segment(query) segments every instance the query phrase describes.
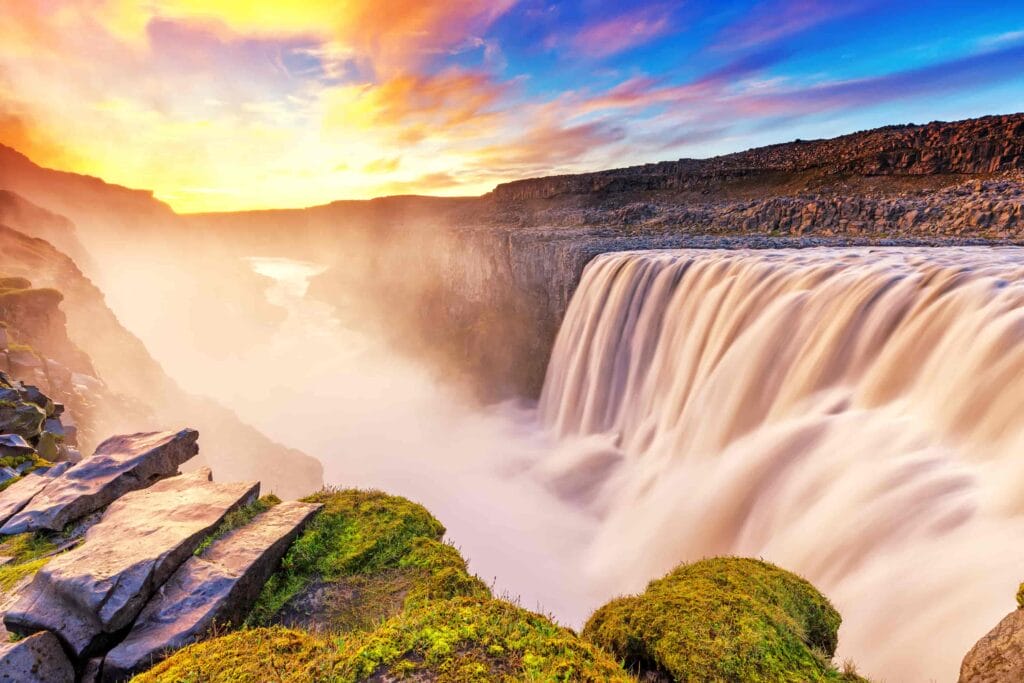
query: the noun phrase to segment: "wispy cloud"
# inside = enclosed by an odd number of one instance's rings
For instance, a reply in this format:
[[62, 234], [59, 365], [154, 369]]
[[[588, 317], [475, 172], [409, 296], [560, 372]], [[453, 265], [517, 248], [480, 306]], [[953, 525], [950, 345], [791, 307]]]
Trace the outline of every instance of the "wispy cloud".
[[670, 13], [665, 7], [638, 9], [585, 26], [571, 38], [571, 47], [580, 53], [592, 57], [607, 57], [647, 43], [666, 34], [672, 29]]
[[762, 2], [736, 22], [727, 26], [718, 37], [717, 44], [720, 48], [739, 49], [768, 44], [811, 29], [822, 24], [835, 21], [866, 10], [878, 4], [878, 0], [767, 0]]

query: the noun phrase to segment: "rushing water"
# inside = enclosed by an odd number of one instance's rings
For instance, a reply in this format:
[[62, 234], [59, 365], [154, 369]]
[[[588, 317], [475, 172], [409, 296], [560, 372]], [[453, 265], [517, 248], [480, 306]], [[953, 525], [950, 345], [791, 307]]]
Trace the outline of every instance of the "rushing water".
[[834, 601], [844, 618], [839, 647], [869, 674], [891, 681], [955, 680], [960, 660], [976, 639], [1012, 608], [1016, 585], [1024, 576], [1024, 553], [1016, 549], [1024, 531], [1024, 251], [1013, 249], [820, 249], [800, 251], [685, 251], [608, 254], [590, 263], [568, 312], [554, 350], [541, 403], [542, 418], [561, 435], [607, 434], [617, 445], [551, 467], [563, 481], [580, 472], [591, 483], [566, 494], [601, 520], [585, 563], [603, 592], [636, 589], [681, 561], [722, 554], [762, 557], [807, 576]]
[[287, 317], [225, 358], [181, 342], [160, 359], [194, 391], [209, 392], [273, 438], [321, 459], [327, 484], [381, 488], [420, 501], [444, 522], [476, 572], [504, 591], [574, 627], [612, 595], [635, 591], [680, 562], [723, 553], [762, 557], [810, 578], [841, 610], [840, 657], [851, 657], [868, 675], [890, 681], [954, 680], [961, 657], [1012, 606], [1017, 583], [1024, 578], [1024, 555], [1014, 550], [1024, 530], [1024, 251], [1012, 249], [820, 249], [799, 251], [685, 251], [608, 254], [588, 265], [558, 338], [538, 411], [511, 405], [469, 408], [436, 375], [390, 351], [359, 319], [361, 309], [334, 308], [305, 295], [320, 265], [284, 259], [250, 259], [251, 268], [274, 281], [265, 294]]

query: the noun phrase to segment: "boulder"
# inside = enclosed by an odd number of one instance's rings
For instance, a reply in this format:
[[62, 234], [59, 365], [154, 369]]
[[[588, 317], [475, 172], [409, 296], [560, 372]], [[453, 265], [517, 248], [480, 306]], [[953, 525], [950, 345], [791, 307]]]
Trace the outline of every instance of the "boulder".
[[5, 401], [0, 403], [0, 433], [19, 435], [26, 439], [33, 439], [39, 435], [42, 429], [42, 425], [46, 417], [45, 412], [34, 404], [21, 402]]
[[36, 470], [11, 485], [0, 493], [0, 524], [4, 523], [11, 517], [22, 509], [51, 481], [62, 474], [70, 467], [72, 463], [61, 463], [50, 468]]
[[25, 402], [34, 404], [43, 410], [48, 417], [52, 416], [55, 406], [52, 400], [47, 396], [37, 387], [33, 385], [25, 385], [19, 392], [22, 398]]
[[42, 632], [20, 641], [11, 643], [7, 642], [0, 644], [0, 681], [13, 681], [19, 683], [73, 683], [75, 679], [73, 667], [64, 652], [58, 639], [52, 633]]
[[62, 438], [65, 436], [65, 430], [60, 418], [55, 416], [46, 419], [43, 426], [44, 432], [48, 432]]
[[55, 479], [21, 511], [0, 527], [0, 534], [14, 534], [45, 529], [59, 531], [69, 522], [104, 507], [128, 492], [147, 487], [153, 482], [176, 473], [179, 466], [198, 452], [197, 439], [199, 434], [194, 430], [186, 429], [178, 432], [144, 433], [113, 437], [101, 443], [93, 455]]
[[0, 458], [24, 456], [30, 456], [34, 451], [33, 447], [20, 435], [16, 434], [2, 434], [0, 437]]
[[1018, 609], [1008, 615], [987, 634], [979, 640], [963, 659], [959, 679], [960, 683], [1006, 683], [1012, 681], [1024, 681], [1024, 609]]
[[126, 638], [105, 656], [101, 681], [126, 681], [134, 674], [150, 667], [172, 652], [203, 638], [214, 625], [232, 627], [242, 622], [263, 587], [298, 534], [322, 505], [294, 501], [280, 504], [258, 516], [249, 524], [215, 541], [201, 556], [188, 558], [143, 610]]
[[0, 484], [5, 483], [20, 476], [18, 471], [10, 467], [4, 466], [0, 468]]
[[41, 630], [52, 630], [63, 642], [67, 651], [81, 662], [108, 647], [125, 627], [129, 626], [153, 594], [195, 550], [206, 536], [233, 510], [256, 499], [259, 483], [216, 484], [210, 481], [210, 470], [205, 468], [197, 472], [163, 480], [146, 489], [128, 493], [110, 505], [99, 522], [89, 529], [82, 544], [69, 552], [56, 556], [38, 572], [3, 618], [7, 630], [24, 635]]
[[61, 439], [53, 433], [44, 430], [40, 435], [37, 441], [36, 450], [39, 456], [45, 460], [52, 462], [58, 460]]

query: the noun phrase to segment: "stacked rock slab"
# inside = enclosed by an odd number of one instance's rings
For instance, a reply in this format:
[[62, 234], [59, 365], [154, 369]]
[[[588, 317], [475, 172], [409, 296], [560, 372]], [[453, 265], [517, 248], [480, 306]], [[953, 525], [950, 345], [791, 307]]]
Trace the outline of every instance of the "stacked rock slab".
[[21, 510], [41, 491], [50, 483], [69, 469], [72, 463], [64, 462], [49, 468], [35, 470], [9, 486], [0, 493], [0, 524], [4, 523]]
[[206, 536], [233, 510], [254, 500], [258, 494], [259, 483], [214, 484], [208, 468], [195, 473], [163, 480], [146, 489], [128, 493], [110, 505], [99, 522], [86, 533], [84, 544], [75, 549], [57, 556], [39, 571], [3, 619], [8, 630], [23, 635], [45, 630], [54, 632], [77, 661], [82, 661], [108, 647], [126, 627], [130, 626], [151, 596], [194, 551]]
[[40, 633], [23, 640], [12, 643], [0, 643], [0, 680], [21, 683], [74, 683], [74, 669], [63, 651], [59, 641], [52, 633]]
[[132, 675], [153, 665], [175, 650], [198, 640], [214, 626], [231, 627], [240, 624], [262, 588], [293, 541], [312, 517], [323, 506], [299, 502], [285, 502], [258, 516], [249, 524], [217, 540], [200, 556], [189, 558], [162, 587], [141, 613], [126, 638], [106, 655], [101, 668], [100, 680], [107, 682], [127, 681]]
[[23, 508], [0, 528], [0, 534], [14, 534], [45, 529], [59, 531], [68, 523], [106, 506], [128, 492], [144, 488], [158, 480], [176, 473], [179, 466], [198, 452], [198, 431], [187, 429], [176, 433], [172, 432], [145, 433], [112, 437], [101, 444], [93, 455], [54, 479]]

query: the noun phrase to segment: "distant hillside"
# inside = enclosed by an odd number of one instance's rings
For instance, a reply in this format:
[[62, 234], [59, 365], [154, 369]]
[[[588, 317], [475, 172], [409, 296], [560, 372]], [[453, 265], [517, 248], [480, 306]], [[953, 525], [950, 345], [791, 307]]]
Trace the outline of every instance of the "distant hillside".
[[885, 127], [824, 140], [790, 142], [702, 160], [689, 159], [590, 173], [523, 180], [499, 185], [492, 194], [498, 201], [516, 201], [552, 198], [556, 196], [660, 191], [683, 192], [723, 189], [722, 184], [733, 183], [779, 182], [782, 175], [803, 175], [805, 184], [841, 181], [852, 176], [940, 176], [987, 175], [1024, 169], [1024, 113], [959, 121]]

